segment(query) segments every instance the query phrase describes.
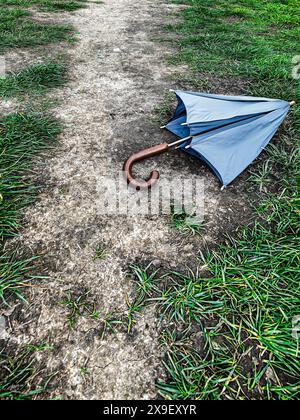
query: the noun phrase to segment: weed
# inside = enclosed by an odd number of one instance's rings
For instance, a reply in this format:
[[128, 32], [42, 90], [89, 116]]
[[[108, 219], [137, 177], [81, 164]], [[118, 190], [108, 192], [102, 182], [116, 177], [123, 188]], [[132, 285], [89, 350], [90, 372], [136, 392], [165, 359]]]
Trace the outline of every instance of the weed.
[[63, 300], [60, 303], [68, 308], [69, 312], [67, 316], [68, 321], [70, 328], [74, 329], [76, 325], [79, 318], [84, 317], [88, 317], [98, 321], [100, 314], [96, 309], [96, 302], [89, 300], [89, 292], [81, 293], [79, 294], [69, 291], [65, 293]]
[[108, 312], [103, 319], [103, 329], [102, 333], [101, 338], [104, 339], [107, 333], [111, 333], [116, 334], [119, 328], [123, 326], [124, 324], [124, 320], [122, 319], [123, 317], [116, 314], [112, 312]]
[[196, 234], [202, 234], [204, 226], [203, 220], [189, 214], [183, 209], [179, 209], [173, 208], [171, 215], [171, 220], [170, 224], [171, 228], [178, 230], [182, 235], [187, 236], [193, 236]]
[[107, 249], [101, 245], [98, 245], [96, 248], [95, 253], [93, 257], [93, 261], [101, 260], [105, 259], [108, 255], [107, 253]]

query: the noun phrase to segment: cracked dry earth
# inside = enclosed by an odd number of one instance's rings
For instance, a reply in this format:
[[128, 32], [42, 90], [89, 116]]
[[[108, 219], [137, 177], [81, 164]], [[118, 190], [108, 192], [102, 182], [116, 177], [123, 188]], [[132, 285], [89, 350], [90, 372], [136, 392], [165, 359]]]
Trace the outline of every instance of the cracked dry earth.
[[[53, 349], [37, 354], [48, 372], [57, 373], [50, 397], [60, 397], [72, 399], [153, 399], [157, 397], [155, 382], [164, 376], [155, 309], [150, 307], [138, 317], [133, 333], [120, 332], [102, 337], [98, 321], [82, 316], [73, 330], [69, 328], [66, 308], [60, 303], [66, 291], [79, 294], [88, 291], [101, 315], [110, 312], [126, 312], [126, 296], [132, 296], [134, 288], [133, 280], [127, 274], [130, 263], [146, 264], [153, 261], [153, 268], [182, 270], [197, 265], [197, 255], [204, 241], [214, 242], [227, 227], [237, 225], [247, 211], [239, 183], [223, 194], [217, 181], [206, 167], [179, 152], [165, 155], [154, 161], [145, 162], [138, 170], [142, 175], [157, 165], [161, 170], [161, 178], [183, 174], [187, 178], [195, 175], [204, 181], [207, 229], [203, 238], [186, 239], [170, 228], [168, 216], [142, 216], [128, 217], [99, 214], [99, 204], [102, 200], [100, 180], [102, 176], [114, 176], [122, 167], [122, 162], [133, 152], [171, 138], [167, 133], [161, 133], [154, 119], [154, 109], [162, 100], [168, 88], [183, 87], [176, 80], [178, 72], [184, 72], [188, 69], [166, 65], [166, 58], [174, 53], [170, 47], [154, 41], [163, 33], [162, 25], [176, 20], [174, 13], [180, 7], [155, 0], [107, 0], [102, 4], [93, 4], [64, 18], [74, 26], [79, 34], [78, 43], [68, 50], [71, 61], [71, 80], [66, 87], [56, 92], [61, 105], [54, 111], [66, 127], [60, 139], [61, 145], [47, 162], [39, 164], [48, 185], [40, 195], [37, 203], [26, 211], [26, 225], [18, 241], [33, 251], [47, 255], [47, 280], [35, 284], [30, 293], [28, 304], [15, 308], [11, 317], [9, 334], [17, 344], [47, 342]], [[108, 256], [102, 260], [94, 260], [95, 249], [100, 245], [107, 249]], [[234, 203], [239, 215], [239, 222], [232, 221], [233, 209], [229, 203]]]

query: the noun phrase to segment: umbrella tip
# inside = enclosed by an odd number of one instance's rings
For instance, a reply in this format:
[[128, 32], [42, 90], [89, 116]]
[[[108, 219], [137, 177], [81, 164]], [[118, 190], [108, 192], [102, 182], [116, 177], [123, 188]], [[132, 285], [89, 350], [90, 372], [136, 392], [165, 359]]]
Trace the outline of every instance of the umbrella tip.
[[290, 106], [294, 106], [296, 103], [294, 100], [290, 102]]
[[160, 129], [165, 129], [166, 127], [166, 125], [162, 126], [161, 125]]
[[177, 91], [173, 89], [169, 89], [169, 92], [175, 92]]

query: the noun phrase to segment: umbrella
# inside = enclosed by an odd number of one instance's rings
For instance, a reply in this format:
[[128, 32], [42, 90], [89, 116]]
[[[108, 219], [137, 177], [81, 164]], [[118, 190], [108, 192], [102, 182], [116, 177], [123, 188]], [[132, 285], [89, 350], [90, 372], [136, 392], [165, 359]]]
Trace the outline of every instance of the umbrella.
[[178, 103], [174, 116], [164, 128], [178, 136], [180, 139], [170, 144], [164, 143], [141, 151], [132, 155], [124, 164], [124, 170], [128, 183], [137, 189], [144, 188], [151, 188], [157, 181], [159, 177], [159, 171], [153, 171], [148, 179], [144, 181], [135, 179], [132, 174], [132, 167], [134, 163], [162, 153], [173, 147], [179, 148], [205, 162], [218, 178], [224, 187], [228, 185], [250, 165], [268, 144], [285, 118], [291, 107], [295, 102], [288, 102], [276, 99], [242, 96], [231, 96], [179, 91], [175, 91]]

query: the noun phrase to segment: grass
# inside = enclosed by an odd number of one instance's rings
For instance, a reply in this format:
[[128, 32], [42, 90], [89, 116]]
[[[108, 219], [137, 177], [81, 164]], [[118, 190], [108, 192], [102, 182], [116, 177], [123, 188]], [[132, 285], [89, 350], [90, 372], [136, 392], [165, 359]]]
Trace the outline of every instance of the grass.
[[90, 291], [67, 291], [64, 296], [62, 301], [60, 303], [68, 309], [67, 320], [71, 329], [74, 329], [81, 318], [89, 318], [95, 321], [99, 328], [99, 338], [104, 339], [108, 333], [116, 334], [121, 328], [123, 332], [126, 325], [125, 315], [118, 313], [108, 312], [103, 315], [97, 308], [96, 302], [90, 298]]
[[181, 51], [172, 59], [174, 63], [187, 63], [198, 72], [216, 74], [220, 76], [245, 76], [249, 79], [248, 90], [249, 95], [258, 93], [271, 97], [294, 98], [298, 99], [300, 94], [299, 84], [291, 79], [292, 65], [292, 60], [298, 51], [300, 33], [299, 24], [300, 7], [298, 0], [289, 0], [285, 2], [275, 1], [263, 2], [256, 0], [227, 0], [209, 1], [187, 0], [176, 2], [188, 4], [192, 6], [182, 12], [182, 23], [175, 25], [169, 25], [169, 29], [175, 31], [181, 36], [177, 43]]
[[63, 85], [66, 81], [66, 76], [67, 70], [65, 65], [52, 62], [47, 63], [37, 64], [28, 67], [16, 73], [8, 75], [5, 77], [0, 78], [0, 95], [4, 98], [32, 93], [43, 93], [49, 89]]
[[[198, 272], [185, 274], [173, 272], [163, 277], [166, 286], [153, 292], [149, 300], [156, 303], [161, 323], [161, 340], [166, 356], [164, 364], [169, 379], [158, 384], [159, 393], [166, 399], [234, 400], [255, 399], [283, 400], [298, 399], [300, 395], [299, 340], [293, 333], [293, 324], [299, 317], [300, 290], [299, 223], [299, 154], [297, 150], [299, 143], [300, 113], [296, 106], [281, 133], [280, 141], [272, 144], [250, 173], [249, 186], [258, 196], [256, 202], [257, 220], [253, 225], [239, 231], [234, 238], [229, 236], [225, 242], [200, 254]], [[181, 12], [182, 22], [167, 28], [179, 35], [176, 42], [180, 52], [172, 58], [172, 63], [189, 63], [196, 81], [209, 74], [210, 84], [229, 76], [238, 83], [243, 79], [243, 94], [299, 100], [299, 81], [292, 79], [292, 58], [297, 55], [300, 35], [299, 27], [300, 5], [296, 0], [260, 2], [255, 0], [229, 1], [186, 0], [178, 2], [190, 5]]]
[[26, 259], [22, 259], [18, 257], [16, 253], [3, 253], [0, 256], [0, 271], [1, 275], [0, 280], [0, 300], [3, 304], [7, 305], [7, 300], [12, 297], [16, 297], [22, 300], [24, 300], [22, 293], [25, 288], [30, 286], [32, 281], [38, 277], [31, 275], [34, 267], [34, 262], [38, 257], [33, 257]]
[[0, 193], [1, 204], [0, 213], [0, 237], [2, 240], [16, 234], [20, 226], [22, 211], [33, 199], [37, 192], [34, 186], [33, 178], [29, 171], [32, 168], [33, 160], [37, 153], [47, 149], [54, 144], [54, 140], [61, 130], [60, 124], [55, 120], [50, 117], [35, 114], [29, 115], [18, 113], [8, 115], [0, 120], [0, 146], [1, 150], [0, 159], [0, 172], [1, 176]]
[[53, 12], [67, 11], [69, 12], [77, 10], [85, 6], [86, 0], [75, 0], [77, 1], [69, 0], [1, 0], [0, 5], [7, 6], [14, 6], [27, 7], [38, 6], [42, 10]]
[[199, 220], [196, 216], [191, 215], [184, 210], [180, 209], [181, 210], [176, 210], [176, 208], [173, 208], [171, 216], [171, 220], [170, 224], [171, 228], [177, 230], [184, 236], [193, 236], [197, 234], [201, 234], [204, 228], [203, 224], [203, 220]]
[[73, 31], [71, 26], [59, 24], [41, 23], [29, 18], [33, 15], [29, 11], [18, 9], [8, 9], [4, 7], [0, 7], [0, 54], [11, 48], [29, 47], [31, 48], [45, 44], [54, 43], [66, 40], [71, 41]]
[[96, 302], [89, 300], [89, 292], [78, 293], [74, 293], [70, 291], [66, 292], [61, 304], [67, 307], [69, 311], [67, 317], [70, 328], [74, 328], [77, 323], [79, 318], [84, 317], [89, 317], [96, 320], [100, 317], [100, 313], [96, 309]]
[[36, 351], [40, 352], [46, 350], [47, 346], [42, 345], [33, 347], [29, 346], [23, 348], [19, 350], [11, 349], [2, 349], [0, 352], [0, 400], [31, 400], [44, 392], [48, 385], [50, 378], [41, 385], [36, 385], [37, 379], [41, 374], [42, 370], [36, 367], [34, 354]]
[[103, 325], [103, 327], [101, 335], [101, 339], [104, 339], [107, 334], [109, 333], [116, 334], [120, 328], [124, 326], [124, 321], [121, 315], [110, 312], [108, 312], [104, 317], [102, 321]]
[[154, 111], [155, 115], [153, 119], [154, 119], [154, 121], [159, 123], [161, 124], [168, 121], [171, 118], [175, 103], [174, 98], [174, 93], [172, 92], [167, 91], [164, 96], [159, 106], [155, 107]]
[[94, 262], [98, 260], [102, 260], [108, 257], [108, 253], [107, 249], [103, 246], [102, 245], [98, 245], [96, 248], [95, 253], [92, 259], [93, 259]]
[[65, 11], [70, 12], [82, 8], [86, 6], [86, 2], [77, 0], [24, 0], [0, 0], [0, 53], [3, 53], [9, 49], [27, 47], [33, 48], [42, 45], [66, 41], [74, 41], [74, 32], [72, 26], [62, 24], [42, 23], [34, 19], [34, 14], [25, 8], [30, 7], [37, 6], [40, 10], [50, 12], [60, 12]]
[[126, 298], [127, 312], [126, 316], [127, 322], [127, 332], [130, 333], [135, 325], [137, 317], [140, 316], [146, 304], [146, 301], [152, 296], [153, 292], [157, 290], [157, 273], [156, 271], [150, 274], [149, 275], [149, 270], [150, 266], [143, 268], [136, 265], [130, 265], [131, 272], [129, 273], [134, 283], [134, 292], [132, 297], [127, 296]]

